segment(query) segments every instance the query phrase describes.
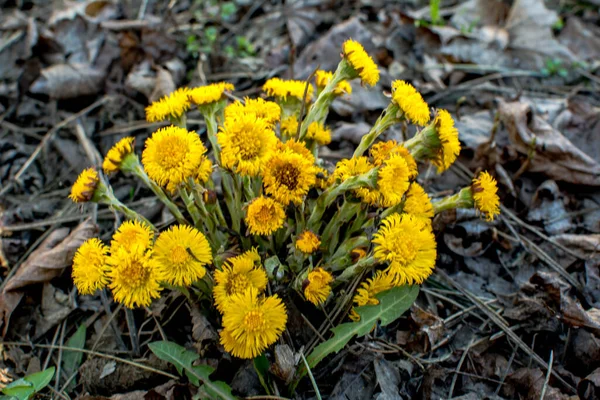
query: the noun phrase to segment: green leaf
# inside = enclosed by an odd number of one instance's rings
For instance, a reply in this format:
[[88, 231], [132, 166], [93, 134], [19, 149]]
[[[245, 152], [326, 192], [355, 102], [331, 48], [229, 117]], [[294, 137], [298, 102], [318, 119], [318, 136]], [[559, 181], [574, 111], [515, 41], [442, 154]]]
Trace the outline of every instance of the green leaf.
[[227, 400], [236, 400], [237, 398], [233, 395], [230, 387], [225, 383], [221, 381], [214, 382], [210, 380], [210, 375], [214, 372], [214, 368], [207, 365], [202, 365], [194, 366], [191, 364], [199, 358], [198, 354], [187, 350], [183, 347], [175, 343], [167, 341], [159, 341], [148, 344], [151, 350], [159, 359], [172, 363], [181, 375], [185, 369], [186, 375], [191, 382], [197, 386], [200, 386], [200, 382], [204, 383], [204, 388], [209, 394], [215, 398]]
[[26, 376], [11, 383], [1, 390], [6, 395], [17, 398], [19, 400], [27, 400], [31, 398], [33, 394], [37, 393], [48, 385], [54, 376], [55, 370], [54, 366], [43, 371]]
[[[419, 286], [400, 286], [381, 293], [376, 296], [379, 300], [379, 304], [359, 307], [356, 310], [360, 317], [360, 321], [341, 324], [330, 330], [334, 333], [333, 337], [317, 346], [310, 354], [307, 359], [309, 365], [312, 369], [324, 358], [330, 354], [339, 352], [354, 336], [362, 337], [371, 331], [379, 319], [383, 327], [399, 318], [413, 303], [416, 299], [419, 291]], [[307, 371], [303, 369], [300, 376], [303, 376]]]
[[[69, 377], [78, 369], [81, 364], [83, 357], [83, 353], [75, 351], [64, 351], [63, 356], [62, 368]], [[85, 324], [81, 324], [77, 330], [69, 339], [66, 344], [67, 347], [82, 349], [85, 347], [86, 334], [87, 330]], [[69, 385], [69, 388], [76, 386], [76, 378], [74, 378]]]
[[253, 359], [253, 364], [259, 378], [261, 384], [267, 393], [267, 395], [271, 393], [268, 383], [268, 375], [270, 364], [267, 358], [263, 353]]

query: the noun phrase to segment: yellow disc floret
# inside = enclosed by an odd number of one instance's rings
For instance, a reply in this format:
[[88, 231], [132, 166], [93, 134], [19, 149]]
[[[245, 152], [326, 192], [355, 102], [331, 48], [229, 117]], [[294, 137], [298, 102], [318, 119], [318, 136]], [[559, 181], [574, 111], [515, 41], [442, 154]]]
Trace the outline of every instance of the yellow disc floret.
[[137, 248], [144, 250], [149, 249], [152, 245], [154, 237], [154, 231], [145, 223], [137, 221], [126, 221], [122, 223], [114, 234], [111, 243], [111, 252], [116, 253], [121, 247], [128, 251], [132, 251]]
[[232, 92], [234, 89], [234, 85], [230, 83], [224, 82], [220, 82], [202, 86], [193, 88], [188, 90], [188, 96], [191, 102], [195, 104], [200, 106], [209, 104], [217, 102], [224, 98], [226, 92]]
[[262, 89], [269, 96], [278, 98], [285, 101], [290, 97], [301, 101], [305, 98], [304, 94], [306, 90], [306, 100], [309, 101], [312, 99], [314, 89], [312, 85], [304, 81], [294, 80], [285, 80], [275, 77], [266, 81]]
[[409, 186], [410, 171], [404, 157], [398, 154], [394, 154], [387, 159], [380, 168], [378, 172], [377, 184], [381, 197], [381, 205], [385, 207], [391, 207], [400, 204], [403, 196]]
[[256, 235], [268, 235], [276, 231], [282, 227], [285, 221], [285, 212], [282, 205], [271, 198], [262, 196], [254, 199], [248, 206], [245, 220], [251, 234]]
[[281, 108], [277, 103], [265, 100], [261, 98], [253, 99], [249, 98], [245, 98], [244, 103], [237, 101], [229, 105], [225, 109], [225, 118], [233, 118], [241, 114], [248, 113], [252, 113], [257, 117], [263, 119], [271, 126], [280, 120], [281, 112]]
[[159, 100], [154, 102], [147, 107], [146, 108], [146, 118], [148, 122], [159, 122], [170, 118], [177, 119], [183, 116], [186, 111], [190, 108], [189, 92], [189, 88], [179, 88], [170, 94], [165, 96]]
[[291, 150], [286, 150], [282, 151], [275, 151], [267, 162], [262, 175], [266, 193], [282, 204], [287, 205], [291, 202], [298, 204], [302, 203], [304, 197], [316, 181], [316, 168], [313, 164], [310, 158], [306, 158], [299, 154]]
[[295, 248], [303, 253], [307, 254], [311, 254], [318, 250], [321, 244], [321, 240], [316, 234], [309, 230], [306, 230], [301, 233], [298, 236], [295, 243]]
[[428, 195], [418, 183], [412, 182], [407, 192], [403, 210], [403, 212], [422, 218], [434, 218], [434, 210], [430, 199]]
[[78, 249], [73, 259], [72, 277], [75, 285], [80, 293], [84, 295], [88, 295], [92, 294], [98, 289], [102, 289], [107, 285], [108, 281], [107, 273], [109, 268], [106, 262], [108, 252], [108, 248], [97, 238], [93, 238], [85, 241]]

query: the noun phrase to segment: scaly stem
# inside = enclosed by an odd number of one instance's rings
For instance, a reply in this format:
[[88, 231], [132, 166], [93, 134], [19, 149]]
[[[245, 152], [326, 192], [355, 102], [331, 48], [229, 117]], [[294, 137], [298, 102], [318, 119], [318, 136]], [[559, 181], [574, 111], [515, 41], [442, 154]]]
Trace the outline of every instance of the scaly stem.
[[207, 135], [212, 147], [217, 163], [220, 164], [220, 147], [218, 143], [217, 136], [217, 123], [216, 119], [215, 112], [207, 112], [204, 116], [206, 125]]
[[354, 158], [360, 157], [374, 142], [381, 134], [394, 124], [400, 121], [401, 117], [399, 108], [395, 103], [390, 103], [377, 120], [369, 132], [363, 136], [360, 143], [356, 149], [353, 155]]
[[376, 265], [377, 261], [373, 256], [369, 256], [371, 257], [366, 257], [358, 261], [358, 262], [344, 270], [341, 275], [336, 278], [336, 282], [346, 282], [366, 270]]
[[199, 227], [200, 220], [200, 214], [198, 209], [194, 202], [193, 198], [189, 195], [184, 187], [179, 188], [179, 193], [183, 201], [186, 208], [192, 217], [195, 227]]
[[432, 203], [435, 214], [438, 214], [446, 210], [461, 208], [469, 209], [474, 207], [474, 202], [472, 196], [472, 190], [470, 186], [465, 188], [461, 189], [461, 191], [451, 196], [446, 197], [438, 201]]

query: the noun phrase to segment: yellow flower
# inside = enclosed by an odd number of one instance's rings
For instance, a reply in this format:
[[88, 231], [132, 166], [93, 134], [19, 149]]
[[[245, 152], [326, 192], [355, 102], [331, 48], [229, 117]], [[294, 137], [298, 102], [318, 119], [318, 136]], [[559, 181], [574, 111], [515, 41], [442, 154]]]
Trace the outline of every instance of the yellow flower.
[[423, 99], [420, 93], [410, 84], [401, 80], [397, 80], [392, 83], [392, 100], [400, 109], [408, 120], [418, 125], [423, 126], [429, 122], [430, 118], [430, 111], [428, 105]]
[[241, 114], [236, 117], [226, 119], [217, 136], [218, 141], [221, 147], [221, 162], [224, 167], [234, 171], [243, 176], [257, 176], [262, 170], [267, 160], [270, 156], [276, 145], [278, 140], [274, 132], [269, 125], [264, 119], [258, 118], [253, 114]]
[[318, 144], [323, 145], [328, 145], [331, 141], [331, 130], [327, 128], [321, 123], [315, 121], [309, 125], [307, 132], [306, 138], [309, 139], [315, 140]]
[[366, 257], [367, 253], [367, 249], [364, 247], [357, 247], [353, 249], [352, 248], [350, 255], [352, 262], [355, 263], [362, 259]]
[[[264, 92], [273, 97], [279, 98], [286, 102], [288, 97], [291, 97], [301, 101], [303, 100], [305, 91], [307, 86], [307, 82], [296, 80], [285, 80], [275, 77], [266, 81], [262, 88]], [[306, 96], [306, 100], [309, 101], [312, 99], [314, 88], [309, 82]]]
[[281, 108], [277, 103], [263, 100], [265, 99], [259, 98], [253, 99], [246, 97], [243, 102], [237, 101], [229, 105], [225, 109], [225, 118], [232, 118], [244, 113], [253, 113], [256, 117], [264, 119], [268, 124], [272, 126], [280, 119], [281, 113]]
[[111, 252], [116, 253], [121, 247], [128, 251], [132, 251], [137, 248], [145, 250], [151, 247], [154, 239], [154, 231], [145, 223], [137, 221], [126, 221], [122, 223], [114, 234], [111, 243]]
[[116, 143], [107, 153], [105, 158], [103, 162], [103, 169], [106, 174], [114, 173], [119, 170], [122, 162], [125, 157], [133, 152], [133, 147], [135, 139], [134, 137], [125, 137]]
[[251, 234], [256, 235], [268, 235], [276, 231], [282, 227], [285, 221], [285, 212], [283, 206], [279, 203], [272, 199], [267, 197], [262, 196], [254, 199], [248, 206], [245, 220]]
[[142, 162], [149, 177], [163, 187], [167, 187], [170, 191], [174, 191], [179, 184], [183, 182], [189, 177], [193, 177], [200, 164], [202, 157], [206, 150], [199, 137], [194, 131], [190, 132], [183, 128], [174, 126], [170, 126], [158, 130], [146, 141], [144, 150], [142, 156]]
[[83, 202], [87, 202], [92, 200], [97, 187], [99, 183], [99, 176], [97, 172], [94, 168], [89, 168], [82, 171], [76, 180], [72, 187], [69, 197], [73, 202], [78, 203]]
[[355, 321], [360, 321], [360, 316], [355, 310], [356, 307], [368, 305], [375, 305], [379, 304], [379, 300], [375, 296], [380, 293], [390, 289], [394, 286], [392, 276], [389, 274], [381, 271], [377, 271], [374, 276], [361, 283], [361, 287], [357, 291], [353, 299], [355, 306], [350, 313], [350, 318]]
[[475, 207], [484, 214], [485, 218], [489, 221], [493, 221], [496, 215], [500, 213], [499, 203], [499, 198], [497, 194], [497, 182], [489, 173], [484, 171], [477, 178], [473, 179], [472, 190]]
[[374, 166], [369, 161], [367, 157], [361, 156], [362, 157], [341, 160], [337, 163], [333, 176], [337, 179], [343, 182], [348, 179], [368, 172], [372, 170]]
[[161, 233], [157, 239], [154, 246], [154, 257], [163, 270], [164, 280], [171, 285], [178, 286], [189, 286], [194, 282], [204, 277], [206, 273], [205, 265], [211, 263], [213, 258], [210, 246], [205, 236], [199, 231], [192, 227], [184, 225], [177, 225]]
[[404, 157], [398, 154], [393, 154], [383, 164], [378, 172], [378, 177], [377, 181], [378, 189], [381, 194], [381, 204], [385, 207], [391, 207], [400, 204], [403, 196], [409, 186], [410, 171]]
[[307, 159], [301, 155], [290, 150], [274, 152], [266, 164], [262, 174], [265, 192], [283, 205], [287, 205], [291, 202], [298, 204], [302, 203], [304, 197], [316, 181], [316, 168], [312, 163], [312, 159]]
[[295, 244], [296, 249], [306, 254], [311, 254], [319, 249], [320, 244], [321, 246], [321, 241], [317, 235], [311, 231], [305, 229], [297, 238]]
[[295, 115], [291, 115], [291, 116], [285, 118], [281, 120], [280, 131], [281, 131], [281, 135], [285, 137], [291, 137], [296, 135], [298, 127], [298, 121], [296, 116]]
[[[333, 74], [332, 72], [322, 70], [318, 70], [315, 75], [315, 79], [318, 90], [323, 90], [327, 84], [331, 81]], [[349, 83], [345, 80], [338, 83], [336, 87], [333, 91], [334, 95], [339, 96], [346, 94], [352, 94], [352, 88]]]
[[147, 107], [146, 108], [146, 118], [148, 122], [158, 122], [169, 118], [178, 119], [190, 108], [190, 101], [188, 96], [189, 92], [189, 88], [179, 88], [170, 94], [165, 96], [159, 100], [154, 102]]
[[382, 262], [389, 262], [387, 272], [391, 275], [395, 285], [412, 284], [420, 284], [432, 273], [437, 255], [435, 238], [430, 223], [423, 219], [407, 214], [399, 214], [395, 213], [387, 217], [382, 221], [382, 225], [373, 238], [375, 258]]
[[417, 164], [414, 158], [408, 149], [403, 146], [398, 144], [395, 140], [389, 140], [391, 141], [379, 142], [372, 146], [369, 152], [374, 165], [379, 166], [392, 155], [395, 154], [401, 155], [405, 160], [409, 169], [411, 178], [416, 177], [418, 173]]
[[227, 304], [223, 317], [223, 329], [221, 333], [221, 343], [228, 352], [237, 357], [248, 359], [257, 357], [268, 347], [277, 341], [285, 329], [287, 318], [286, 310], [281, 300], [277, 295], [266, 297], [259, 297], [258, 291], [254, 288], [250, 288], [243, 293], [233, 295]]
[[283, 152], [290, 151], [296, 154], [300, 155], [307, 160], [312, 164], [316, 163], [313, 155], [310, 151], [306, 146], [304, 142], [299, 142], [295, 139], [291, 139], [284, 142], [278, 142], [277, 147], [277, 151]]
[[209, 180], [212, 174], [213, 168], [212, 163], [208, 157], [204, 156], [201, 159], [200, 165], [196, 171], [195, 178], [197, 182], [201, 185], [206, 184]]
[[108, 249], [99, 239], [93, 238], [85, 241], [78, 249], [73, 259], [72, 277], [75, 285], [80, 293], [84, 295], [92, 294], [98, 289], [104, 288], [108, 282], [107, 273], [109, 268], [106, 264]]
[[436, 130], [441, 146], [438, 152], [438, 157], [431, 162], [438, 167], [438, 174], [446, 170], [454, 163], [460, 152], [461, 148], [460, 143], [458, 138], [459, 134], [457, 129], [454, 125], [454, 121], [448, 111], [444, 110], [438, 110], [434, 122]]
[[403, 212], [422, 218], [434, 218], [434, 210], [430, 199], [428, 195], [418, 183], [412, 182], [407, 192], [403, 210]]
[[199, 105], [205, 105], [209, 104], [214, 103], [224, 98], [224, 92], [230, 92], [234, 90], [234, 85], [230, 83], [222, 82], [202, 86], [193, 88], [188, 90], [188, 96], [192, 103]]
[[361, 44], [353, 40], [350, 39], [343, 43], [343, 54], [360, 78], [363, 84], [367, 84], [371, 86], [376, 85], [379, 80], [379, 71], [377, 66], [371, 57], [366, 52]]
[[304, 294], [307, 300], [316, 305], [323, 304], [331, 292], [331, 288], [330, 284], [333, 280], [332, 274], [322, 268], [317, 268], [307, 274], [307, 283], [304, 288]]
[[117, 252], [112, 252], [108, 258], [107, 263], [110, 267], [108, 274], [110, 282], [108, 286], [111, 288], [115, 301], [121, 303], [130, 308], [149, 306], [153, 298], [158, 298], [162, 289], [160, 283], [164, 278], [159, 263], [152, 257], [152, 251], [146, 252], [139, 248], [129, 251], [121, 247]]
[[324, 190], [328, 188], [331, 182], [330, 181], [330, 176], [329, 171], [323, 168], [319, 167], [317, 167], [316, 172], [316, 179], [315, 186], [319, 188], [320, 189]]
[[247, 289], [252, 288], [256, 289], [261, 294], [266, 288], [268, 280], [266, 272], [260, 264], [260, 257], [256, 249], [254, 249], [239, 256], [228, 259], [221, 269], [214, 272], [214, 277], [216, 284], [213, 289], [213, 295], [216, 307], [219, 311], [223, 312], [231, 297], [237, 294], [243, 294]]

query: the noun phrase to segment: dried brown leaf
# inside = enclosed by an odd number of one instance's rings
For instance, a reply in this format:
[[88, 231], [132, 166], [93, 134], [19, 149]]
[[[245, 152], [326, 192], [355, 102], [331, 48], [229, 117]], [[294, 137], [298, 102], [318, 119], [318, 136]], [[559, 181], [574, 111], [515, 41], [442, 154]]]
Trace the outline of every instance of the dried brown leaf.
[[600, 368], [594, 371], [589, 375], [585, 379], [581, 380], [577, 388], [578, 394], [581, 400], [592, 400], [600, 398]]
[[75, 64], [57, 64], [44, 69], [40, 72], [41, 76], [33, 83], [30, 89], [31, 93], [44, 94], [54, 99], [65, 99], [74, 98], [80, 96], [90, 95], [98, 93], [103, 86], [105, 77], [105, 72], [89, 64], [77, 63]]

